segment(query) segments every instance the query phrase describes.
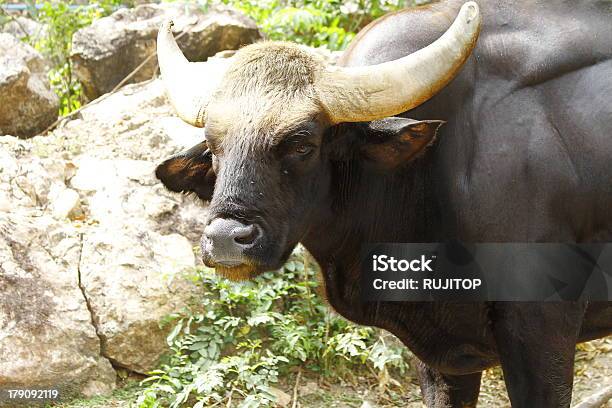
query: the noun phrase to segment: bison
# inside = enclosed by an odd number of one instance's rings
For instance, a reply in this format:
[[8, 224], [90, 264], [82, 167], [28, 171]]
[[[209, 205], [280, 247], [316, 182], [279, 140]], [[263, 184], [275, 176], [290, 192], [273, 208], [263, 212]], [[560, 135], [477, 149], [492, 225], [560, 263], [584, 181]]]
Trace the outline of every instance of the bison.
[[[213, 73], [187, 61], [177, 46], [168, 23], [161, 28], [158, 39], [159, 66], [170, 100], [183, 120], [204, 130], [205, 141], [163, 162], [156, 170], [157, 177], [172, 191], [193, 193], [210, 203], [201, 243], [204, 262], [229, 279], [246, 279], [280, 267], [299, 241], [309, 250], [321, 266], [327, 300], [337, 312], [356, 323], [381, 327], [396, 335], [418, 358], [419, 381], [427, 407], [474, 407], [477, 402], [482, 370], [501, 364], [513, 407], [568, 407], [571, 401], [575, 344], [607, 335], [612, 331], [612, 304], [608, 302], [365, 302], [360, 299], [360, 247], [367, 242], [604, 242], [612, 239], [612, 10], [608, 1], [480, 1], [480, 5], [452, 0], [390, 14], [371, 23], [361, 31], [334, 67], [311, 50], [287, 42], [262, 42], [239, 49], [228, 68], [220, 65]], [[512, 268], [525, 268], [518, 258]], [[500, 268], [499, 275], [514, 272]]]

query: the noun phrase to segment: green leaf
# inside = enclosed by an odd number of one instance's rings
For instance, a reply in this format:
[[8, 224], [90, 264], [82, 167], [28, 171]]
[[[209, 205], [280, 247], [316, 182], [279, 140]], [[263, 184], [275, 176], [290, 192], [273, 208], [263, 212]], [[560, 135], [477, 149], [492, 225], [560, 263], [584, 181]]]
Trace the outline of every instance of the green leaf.
[[183, 320], [181, 319], [178, 324], [177, 323], [167, 337], [166, 341], [169, 346], [172, 346], [176, 337], [177, 337], [181, 330], [183, 326]]

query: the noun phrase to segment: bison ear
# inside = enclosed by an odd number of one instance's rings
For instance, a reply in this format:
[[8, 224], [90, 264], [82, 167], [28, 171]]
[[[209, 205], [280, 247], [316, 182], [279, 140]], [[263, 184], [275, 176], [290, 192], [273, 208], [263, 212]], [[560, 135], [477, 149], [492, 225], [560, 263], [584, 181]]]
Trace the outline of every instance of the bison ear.
[[170, 157], [157, 167], [155, 173], [157, 178], [163, 183], [165, 187], [174, 192], [195, 193], [199, 198], [209, 201], [213, 193], [215, 181], [215, 176], [212, 166], [212, 155], [205, 141], [186, 151]]
[[391, 117], [383, 119], [366, 123], [366, 142], [361, 146], [361, 151], [366, 160], [383, 170], [392, 170], [410, 161], [421, 154], [435, 139], [437, 131], [444, 121], [434, 120], [419, 121], [411, 119], [396, 117]]

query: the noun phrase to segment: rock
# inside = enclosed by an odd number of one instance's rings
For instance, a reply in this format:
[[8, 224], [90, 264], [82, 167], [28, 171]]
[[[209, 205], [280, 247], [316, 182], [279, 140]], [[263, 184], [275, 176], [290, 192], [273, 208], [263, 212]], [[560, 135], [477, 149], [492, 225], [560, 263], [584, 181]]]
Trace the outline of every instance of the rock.
[[[90, 158], [105, 159], [128, 158], [156, 163], [167, 156], [189, 147], [201, 141], [203, 137], [202, 129], [195, 128], [181, 121], [174, 113], [167, 100], [163, 86], [159, 79], [143, 83], [129, 85], [100, 102], [92, 104], [81, 111], [78, 118], [65, 123], [47, 137], [37, 137], [32, 140], [39, 154], [56, 156], [68, 153], [68, 157], [80, 157], [85, 151]], [[105, 178], [107, 173], [89, 166], [90, 174], [87, 178], [91, 181], [85, 181], [83, 172], [72, 184], [79, 184], [74, 188], [96, 190], [98, 183], [95, 178]], [[90, 165], [82, 163], [85, 167]]]
[[0, 294], [0, 384], [4, 387], [42, 388], [59, 387], [61, 396], [67, 398], [74, 394], [89, 395], [107, 394], [114, 388], [115, 374], [109, 361], [101, 355], [101, 346], [85, 299], [79, 286], [79, 260], [81, 256], [81, 235], [75, 227], [59, 223], [45, 209], [54, 193], [64, 182], [66, 165], [61, 160], [32, 156], [29, 142], [12, 137], [1, 137], [0, 142]]
[[[79, 260], [81, 256], [81, 235], [74, 226], [59, 223], [32, 203], [13, 196], [12, 185], [6, 186], [7, 173], [22, 166], [17, 155], [8, 153], [5, 149], [7, 142], [2, 140], [3, 157], [0, 163], [0, 176], [3, 188], [2, 195], [10, 207], [10, 212], [0, 212], [0, 310], [0, 385], [4, 388], [58, 388], [63, 399], [76, 395], [90, 396], [110, 393], [115, 385], [115, 373], [108, 359], [101, 355], [101, 344], [92, 321], [87, 303], [79, 286]], [[50, 173], [41, 170], [36, 176], [51, 178]], [[37, 158], [28, 158], [29, 162]]]
[[[120, 159], [109, 160], [84, 156], [76, 159], [77, 171], [71, 182], [88, 193], [88, 217], [97, 227], [84, 234], [84, 245], [81, 263], [81, 278], [103, 345], [103, 354], [119, 365], [142, 374], [154, 369], [160, 356], [167, 350], [166, 339], [171, 327], [159, 329], [159, 322], [166, 316], [183, 308], [196, 291], [189, 278], [195, 270], [196, 263], [192, 243], [184, 236], [166, 229], [162, 220], [167, 219], [173, 225], [180, 224], [179, 207], [181, 199], [167, 194], [153, 177], [154, 163], [140, 160]], [[89, 176], [95, 168], [104, 173], [93, 185]], [[199, 235], [204, 227], [197, 227], [194, 232]]]
[[47, 34], [47, 27], [40, 23], [31, 19], [21, 16], [16, 16], [3, 26], [2, 32], [13, 35], [16, 38], [20, 40], [28, 40], [32, 44]]
[[112, 227], [96, 229], [85, 236], [81, 267], [82, 282], [102, 341], [104, 355], [122, 366], [141, 373], [145, 373], [155, 368], [159, 358], [167, 349], [165, 340], [171, 327], [160, 329], [159, 324], [163, 318], [185, 306], [186, 295], [194, 293], [194, 287], [188, 283], [187, 276], [194, 271], [195, 261], [191, 243], [184, 237], [178, 234], [162, 235], [156, 232], [125, 226], [118, 230]]
[[31, 143], [9, 136], [0, 137], [0, 197], [3, 197], [4, 206], [12, 210], [31, 207], [46, 208], [49, 204], [49, 197], [51, 190], [65, 188], [65, 181], [69, 172], [70, 165], [58, 158], [42, 158], [32, 154]]
[[80, 196], [76, 191], [62, 186], [63, 187], [56, 187], [50, 194], [50, 209], [52, 214], [55, 218], [62, 219], [68, 218], [75, 219], [82, 215], [82, 212], [80, 206]]
[[[99, 337], [99, 356], [132, 371], [145, 372], [154, 368], [160, 355], [168, 349], [165, 339], [171, 327], [159, 328], [159, 321], [165, 316], [182, 308], [198, 290], [189, 277], [197, 263], [193, 250], [203, 229], [205, 207], [193, 198], [168, 192], [154, 177], [154, 166], [167, 156], [189, 147], [203, 139], [202, 130], [193, 128], [177, 119], [167, 101], [160, 82], [156, 80], [147, 83], [131, 85], [105, 99], [84, 108], [78, 119], [68, 122], [48, 135], [24, 140], [13, 137], [0, 137], [0, 207], [13, 212], [26, 212], [35, 226], [39, 217], [55, 224], [59, 223], [78, 231], [83, 246], [78, 265], [81, 287], [77, 287], [82, 298], [87, 300], [92, 321]], [[42, 249], [51, 250], [52, 243], [41, 242]]]
[[[160, 355], [167, 350], [165, 339], [171, 327], [159, 328], [161, 318], [181, 309], [196, 291], [187, 274], [192, 273], [196, 264], [192, 242], [175, 232], [181, 219], [177, 212], [183, 197], [163, 192], [152, 173], [154, 162], [126, 159], [100, 159], [84, 156], [66, 162], [50, 151], [52, 157], [40, 158], [33, 154], [37, 149], [35, 143], [7, 136], [0, 138], [0, 205], [9, 211], [0, 214], [0, 322], [0, 383], [26, 387], [60, 385], [66, 393], [87, 395], [110, 392], [114, 385], [114, 373], [109, 362], [142, 373], [153, 369]], [[103, 180], [82, 190], [71, 188], [67, 184], [91, 174], [92, 165], [107, 173]], [[85, 218], [86, 223], [70, 221]], [[18, 354], [18, 359], [7, 357]]]
[[277, 407], [280, 407], [285, 408], [289, 406], [292, 400], [292, 397], [288, 394], [281, 390], [275, 387], [268, 387], [268, 391], [273, 395], [275, 396], [275, 402]]
[[319, 387], [316, 382], [312, 381], [309, 381], [305, 384], [300, 386], [299, 389], [299, 394], [303, 396], [314, 394], [319, 390]]
[[235, 49], [260, 39], [261, 35], [253, 21], [239, 12], [227, 7], [215, 9], [205, 14], [197, 4], [166, 3], [164, 4], [146, 4], [130, 9], [121, 9], [109, 16], [96, 21], [90, 26], [77, 31], [73, 37], [72, 56], [76, 75], [83, 85], [84, 93], [90, 100], [110, 91], [142, 63], [144, 64], [128, 83], [140, 82], [152, 78], [157, 69], [157, 60], [154, 56], [150, 58], [155, 53], [157, 32], [162, 22], [169, 19], [174, 19], [176, 36], [182, 35], [178, 42], [187, 57], [194, 61], [202, 61], [222, 50]]
[[30, 137], [44, 130], [58, 118], [59, 99], [51, 90], [47, 77], [44, 60], [33, 48], [19, 41], [10, 34], [0, 33], [0, 134], [9, 134], [22, 137]]

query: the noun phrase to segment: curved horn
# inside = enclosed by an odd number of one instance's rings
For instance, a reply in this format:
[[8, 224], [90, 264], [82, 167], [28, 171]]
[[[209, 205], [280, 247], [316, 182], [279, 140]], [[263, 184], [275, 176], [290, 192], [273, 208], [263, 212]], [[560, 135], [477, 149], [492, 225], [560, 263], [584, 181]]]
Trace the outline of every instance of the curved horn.
[[416, 107], [436, 94], [454, 77], [467, 59], [475, 45], [480, 30], [481, 20], [478, 5], [471, 1], [464, 4], [450, 28], [438, 39], [428, 46], [402, 58], [372, 66], [356, 67], [339, 67], [329, 66], [322, 73], [317, 87], [321, 101], [327, 110], [333, 123], [348, 122], [370, 121], [389, 116], [396, 115]]
[[173, 22], [169, 21], [162, 24], [157, 37], [157, 53], [162, 79], [170, 100], [181, 119], [190, 124], [197, 127], [204, 127], [204, 120], [206, 107], [211, 94], [215, 91], [225, 72], [227, 64], [214, 60], [204, 63], [199, 62], [193, 63], [188, 61], [180, 50], [172, 33]]

